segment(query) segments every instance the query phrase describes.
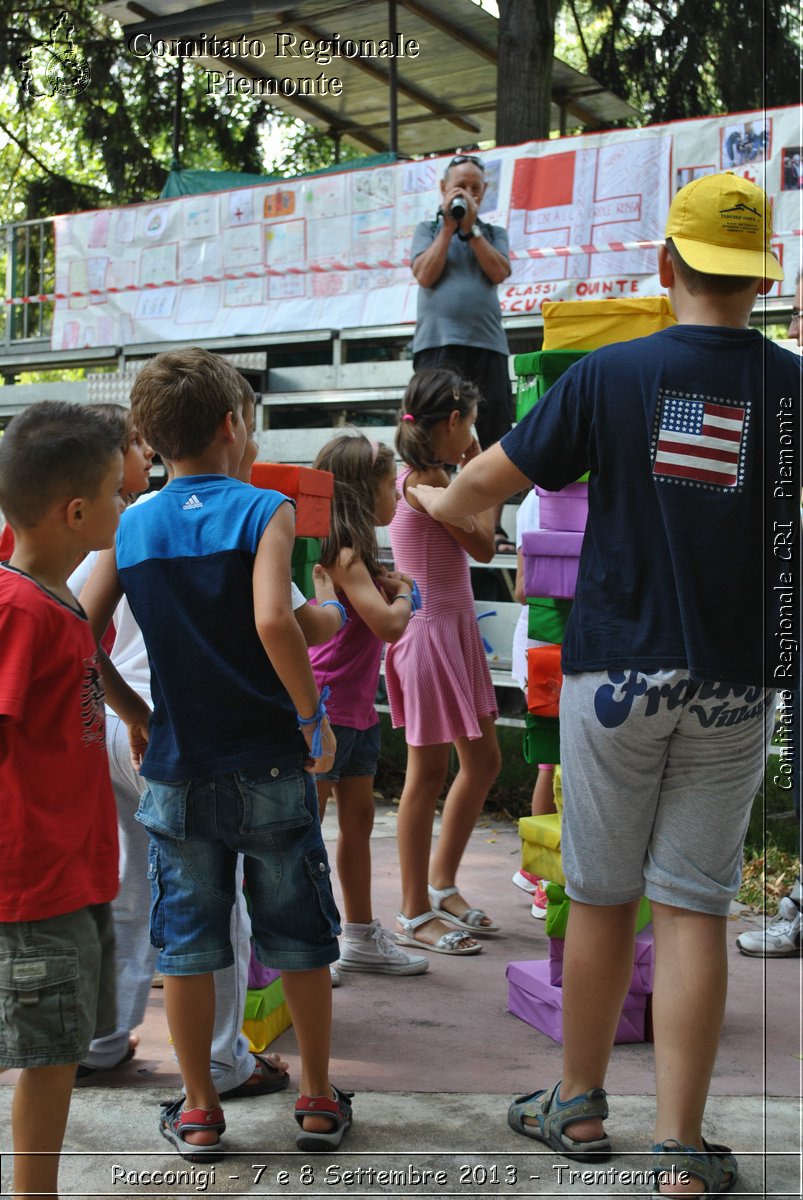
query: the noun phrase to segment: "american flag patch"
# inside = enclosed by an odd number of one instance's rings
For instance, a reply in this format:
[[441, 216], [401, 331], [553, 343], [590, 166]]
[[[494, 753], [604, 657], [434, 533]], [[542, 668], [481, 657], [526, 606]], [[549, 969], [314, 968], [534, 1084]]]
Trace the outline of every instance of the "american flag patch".
[[728, 488], [734, 488], [740, 480], [747, 411], [746, 406], [726, 405], [702, 397], [665, 393], [662, 398], [653, 450], [653, 473], [682, 481]]

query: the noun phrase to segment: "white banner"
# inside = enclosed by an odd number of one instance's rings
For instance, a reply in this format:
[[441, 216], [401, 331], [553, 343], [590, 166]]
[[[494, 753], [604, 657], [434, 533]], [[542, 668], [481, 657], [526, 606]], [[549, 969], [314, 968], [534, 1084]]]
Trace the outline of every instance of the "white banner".
[[[56, 218], [56, 293], [52, 346], [57, 350], [158, 341], [191, 341], [240, 335], [415, 323], [417, 286], [408, 267], [410, 246], [416, 223], [436, 217], [440, 182], [448, 157], [355, 170]], [[800, 253], [803, 138], [799, 106], [535, 142], [483, 153], [488, 185], [482, 218], [508, 228], [513, 275], [498, 289], [504, 314], [537, 313], [544, 300], [659, 294], [655, 242], [660, 241], [672, 194], [700, 175], [730, 169], [761, 184], [774, 205], [775, 246], [788, 275], [770, 294], [793, 295]]]

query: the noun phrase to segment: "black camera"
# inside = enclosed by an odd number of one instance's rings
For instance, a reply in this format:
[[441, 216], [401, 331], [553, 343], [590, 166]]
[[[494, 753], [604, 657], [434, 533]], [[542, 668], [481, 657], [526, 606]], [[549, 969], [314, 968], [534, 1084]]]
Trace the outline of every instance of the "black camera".
[[454, 197], [449, 206], [449, 215], [458, 223], [464, 219], [468, 210], [466, 202], [461, 196]]

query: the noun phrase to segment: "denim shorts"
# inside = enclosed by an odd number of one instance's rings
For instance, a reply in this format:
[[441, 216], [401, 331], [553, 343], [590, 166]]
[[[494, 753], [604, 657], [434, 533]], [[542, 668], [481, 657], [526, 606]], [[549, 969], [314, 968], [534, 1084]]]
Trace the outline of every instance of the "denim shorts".
[[77, 1063], [86, 1055], [91, 1039], [111, 1034], [116, 1026], [115, 997], [114, 938], [110, 904], [100, 904], [38, 921], [0, 923], [0, 1066], [7, 1068], [27, 1068]]
[[194, 975], [223, 969], [235, 962], [230, 939], [231, 909], [234, 903], [237, 854], [243, 853], [245, 883], [251, 911], [252, 935], [263, 965], [289, 970], [307, 970], [327, 965], [338, 958], [339, 914], [332, 894], [329, 864], [321, 832], [313, 777], [302, 769], [300, 758], [254, 771], [241, 771], [179, 782], [147, 780], [136, 817], [150, 831], [149, 871], [152, 893], [150, 941], [159, 951], [156, 968], [168, 975]]
[[341, 778], [376, 776], [380, 750], [380, 723], [376, 724], [363, 731], [340, 725], [332, 726], [338, 744], [333, 765], [330, 771], [316, 776], [318, 780], [337, 781]]

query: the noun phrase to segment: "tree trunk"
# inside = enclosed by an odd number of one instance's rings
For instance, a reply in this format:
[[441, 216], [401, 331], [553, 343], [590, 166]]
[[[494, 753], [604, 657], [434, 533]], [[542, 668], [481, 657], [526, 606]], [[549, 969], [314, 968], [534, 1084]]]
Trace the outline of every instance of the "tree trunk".
[[563, 0], [499, 0], [496, 142], [501, 146], [548, 137], [552, 123], [550, 117], [552, 72], [555, 21]]

